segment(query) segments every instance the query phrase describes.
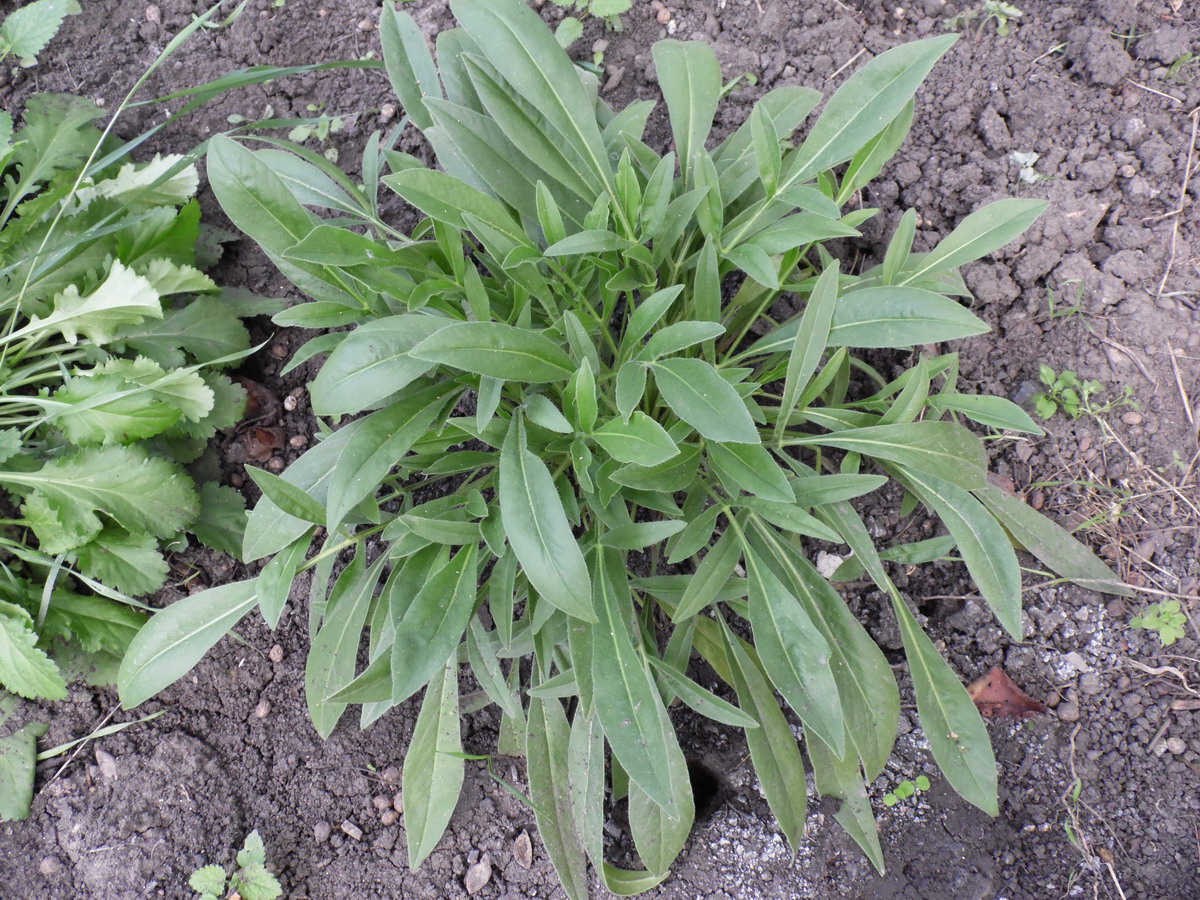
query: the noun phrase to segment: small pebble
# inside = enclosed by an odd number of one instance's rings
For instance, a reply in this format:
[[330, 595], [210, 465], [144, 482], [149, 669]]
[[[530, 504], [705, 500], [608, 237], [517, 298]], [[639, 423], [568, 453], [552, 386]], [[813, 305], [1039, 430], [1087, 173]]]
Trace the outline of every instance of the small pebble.
[[1072, 723], [1078, 721], [1081, 715], [1079, 707], [1075, 702], [1063, 702], [1057, 707], [1056, 711], [1060, 719], [1065, 722]]
[[265, 699], [257, 704], [254, 710], [254, 716], [259, 719], [262, 719], [268, 716], [271, 710], [271, 702]]
[[402, 814], [404, 811], [403, 792], [397, 792], [393, 799], [393, 807], [395, 811]]
[[61, 870], [62, 864], [60, 860], [55, 856], [46, 856], [40, 862], [38, 867], [39, 873], [46, 877], [54, 874]]
[[513, 848], [513, 853], [514, 861], [520, 866], [525, 869], [530, 869], [532, 865], [532, 846], [529, 834], [523, 830], [518, 835], [514, 841]]
[[118, 776], [116, 761], [112, 755], [101, 749], [97, 749], [95, 753], [96, 762], [102, 776], [107, 780], [115, 780]]
[[1145, 419], [1141, 413], [1134, 411], [1128, 411], [1121, 415], [1121, 419], [1124, 424], [1132, 426], [1141, 424]]
[[1166, 747], [1168, 751], [1175, 755], [1181, 755], [1186, 751], [1187, 747], [1185, 742], [1182, 738], [1176, 737], [1171, 737], [1166, 739]]
[[285, 653], [281, 645], [275, 644], [270, 649], [268, 656], [271, 662], [278, 663], [284, 659]]
[[374, 30], [375, 24], [372, 20], [364, 18], [357, 23], [357, 29], [363, 32], [368, 32]]
[[288, 349], [286, 345], [281, 343], [272, 344], [271, 351], [272, 355], [279, 359], [285, 358], [288, 354]]
[[390, 826], [395, 824], [399, 819], [399, 814], [394, 809], [390, 809], [383, 812], [380, 817], [381, 823], [385, 826]]
[[362, 830], [350, 820], [346, 820], [341, 823], [340, 828], [342, 832], [355, 841], [360, 841], [363, 836]]
[[302, 449], [308, 445], [310, 439], [305, 435], [300, 434], [292, 436], [289, 440], [289, 445], [294, 449]]
[[373, 806], [381, 812], [390, 809], [392, 806], [392, 799], [386, 796], [378, 795], [372, 799]]
[[668, 24], [672, 19], [672, 15], [670, 11], [664, 7], [664, 8], [659, 9], [656, 15], [656, 19], [659, 24], [664, 25]]
[[480, 860], [469, 868], [464, 879], [464, 885], [468, 894], [473, 895], [479, 892], [490, 881], [492, 874], [492, 864], [490, 855], [485, 853]]
[[385, 784], [394, 785], [398, 785], [401, 780], [401, 770], [396, 766], [392, 765], [385, 768], [381, 774], [381, 779]]
[[267, 461], [267, 468], [274, 472], [279, 472], [283, 470], [285, 466], [285, 462], [281, 457], [273, 456]]
[[297, 398], [290, 395], [284, 398], [283, 405], [285, 410], [290, 412], [296, 410], [298, 403]]
[[315, 824], [313, 829], [314, 837], [318, 843], [323, 843], [329, 839], [332, 830], [330, 824], [324, 821], [320, 821]]
[[148, 5], [145, 10], [145, 17], [147, 21], [156, 24], [161, 24], [161, 9], [156, 5]]

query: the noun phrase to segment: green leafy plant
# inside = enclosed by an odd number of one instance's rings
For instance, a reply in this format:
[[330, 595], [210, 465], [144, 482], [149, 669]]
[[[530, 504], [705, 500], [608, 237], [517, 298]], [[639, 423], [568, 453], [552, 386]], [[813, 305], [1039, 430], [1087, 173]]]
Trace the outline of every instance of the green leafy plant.
[[[277, 324], [355, 328], [314, 337], [288, 365], [329, 354], [309, 390], [323, 439], [280, 476], [250, 469], [264, 495], [250, 515], [243, 558], [269, 560], [258, 578], [199, 592], [158, 613], [130, 647], [118, 680], [123, 703], [140, 704], [181, 676], [254, 608], [274, 626], [296, 584], [306, 585], [311, 642], [304, 681], [315, 729], [328, 736], [353, 703], [364, 725], [425, 690], [403, 771], [409, 862], [422, 863], [446, 830], [465, 775], [460, 727], [460, 659], [502, 714], [500, 752], [523, 752], [539, 831], [570, 898], [586, 897], [588, 859], [611, 890], [631, 895], [662, 882], [687, 838], [695, 814], [686, 763], [668, 710], [676, 698], [701, 714], [745, 730], [751, 761], [789, 844], [801, 840], [807, 803], [805, 761], [775, 691], [801, 721], [818, 792], [842, 800], [837, 817], [879, 868], [884, 861], [864, 784], [880, 775], [895, 740], [900, 696], [888, 661], [809, 557], [813, 540], [847, 545], [886, 598], [904, 641], [926, 737], [948, 782], [982, 810], [997, 812], [995, 763], [984, 724], [960, 681], [918, 624], [851, 501], [894, 482], [940, 517], [1000, 623], [1019, 640], [1021, 582], [1014, 541], [1070, 579], [1125, 595], [1129, 590], [1068, 533], [986, 481], [983, 444], [960, 420], [1039, 434], [1035, 423], [1009, 400], [959, 393], [955, 354], [921, 357], [891, 381], [860, 357], [859, 348], [906, 348], [985, 332], [986, 325], [951, 297], [968, 295], [956, 268], [1017, 238], [1045, 204], [1005, 199], [969, 216], [931, 252], [912, 253], [916, 211], [906, 213], [879, 266], [845, 273], [825, 244], [853, 235], [874, 210], [841, 211], [905, 140], [918, 87], [955, 36], [918, 41], [880, 54], [833, 95], [799, 147], [790, 138], [822, 98], [796, 85], [770, 91], [726, 141], [706, 146], [723, 81], [719, 62], [707, 44], [663, 41], [653, 51], [677, 150], [662, 157], [641, 139], [653, 102], [614, 111], [597, 98], [597, 79], [573, 65], [542, 21], [521, 0], [454, 0], [461, 27], [439, 35], [436, 66], [414, 21], [385, 4], [381, 30], [386, 65], [409, 120], [422, 130], [446, 171], [434, 171], [376, 135], [367, 142], [361, 187], [314, 152], [281, 143], [213, 139], [207, 169], [221, 207], [313, 301], [275, 316]], [[606, 783], [623, 800], [644, 869], [620, 870], [603, 859]], [[425, 214], [409, 235], [380, 220], [380, 182]], [[718, 695], [688, 676], [695, 654], [728, 686]]]
[[929, 790], [930, 784], [928, 777], [922, 775], [913, 780], [905, 780], [898, 783], [894, 789], [882, 796], [881, 801], [886, 807], [894, 807], [904, 800], [914, 797], [917, 793]]
[[1140, 409], [1140, 405], [1133, 397], [1131, 386], [1125, 386], [1119, 396], [1101, 403], [1097, 397], [1106, 390], [1103, 383], [1096, 380], [1082, 380], [1074, 370], [1065, 369], [1058, 373], [1050, 366], [1043, 364], [1039, 366], [1039, 379], [1046, 389], [1035, 394], [1032, 399], [1037, 413], [1044, 420], [1051, 418], [1060, 410], [1072, 419], [1078, 419], [1085, 416], [1097, 418], [1115, 409], [1125, 407]]
[[622, 29], [620, 16], [629, 11], [632, 6], [632, 0], [551, 0], [559, 7], [572, 8], [580, 14], [605, 20], [609, 27], [618, 31]]
[[24, 127], [0, 144], [0, 165], [6, 175], [0, 194], [0, 278], [5, 298], [0, 307], [0, 482], [10, 503], [9, 517], [0, 522], [0, 629], [7, 649], [0, 657], [0, 685], [24, 697], [65, 697], [65, 678], [45, 650], [111, 678], [122, 651], [144, 618], [127, 597], [152, 593], [164, 584], [168, 569], [159, 547], [189, 530], [216, 549], [237, 551], [245, 506], [234, 490], [209, 483], [199, 491], [182, 465], [198, 460], [214, 431], [237, 423], [244, 405], [244, 390], [219, 371], [250, 351], [236, 300], [195, 267], [200, 231], [196, 168], [181, 156], [90, 166], [104, 150], [100, 132], [91, 124], [101, 111], [89, 101], [67, 96], [36, 95], [27, 102]]
[[980, 36], [989, 23], [994, 23], [998, 35], [1004, 37], [1010, 35], [1012, 22], [1025, 16], [1023, 11], [1013, 5], [1002, 0], [985, 0], [981, 5], [946, 19], [943, 24], [946, 30], [957, 31], [976, 20], [980, 21], [975, 36]]
[[81, 9], [77, 0], [36, 0], [9, 14], [0, 25], [0, 64], [10, 56], [16, 56], [23, 67], [36, 66], [37, 57], [58, 32], [66, 16], [79, 14]]
[[1171, 63], [1168, 68], [1167, 77], [1177, 83], [1184, 84], [1191, 82], [1195, 76], [1195, 68], [1200, 61], [1200, 57], [1190, 51], [1185, 53]]
[[236, 855], [236, 868], [230, 876], [222, 866], [211, 864], [198, 869], [192, 873], [189, 879], [189, 886], [200, 895], [200, 900], [276, 900], [284, 893], [276, 877], [266, 867], [266, 853], [264, 843], [256, 829], [246, 837], [243, 847]]
[[1147, 606], [1141, 615], [1131, 618], [1129, 626], [1156, 632], [1163, 646], [1170, 646], [1185, 635], [1186, 616], [1182, 609], [1180, 601], [1175, 599], [1167, 599]]

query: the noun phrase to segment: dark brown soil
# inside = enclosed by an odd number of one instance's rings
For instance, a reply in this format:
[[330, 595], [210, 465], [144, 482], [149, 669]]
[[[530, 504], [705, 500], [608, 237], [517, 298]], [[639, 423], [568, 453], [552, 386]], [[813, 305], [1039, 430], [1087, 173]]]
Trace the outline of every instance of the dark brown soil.
[[[954, 565], [914, 573], [902, 584], [965, 681], [998, 664], [1053, 712], [1022, 724], [996, 720], [991, 728], [1000, 765], [1001, 816], [993, 820], [965, 805], [940, 779], [908, 705], [894, 762], [873, 788], [876, 800], [903, 779], [929, 775], [932, 789], [878, 814], [890, 870], [877, 876], [820, 802], [809, 813], [809, 839], [793, 859], [759, 797], [741, 736], [699, 721], [679, 721], [691, 755], [722, 775], [721, 804], [697, 829], [671, 880], [651, 895], [664, 898], [911, 898], [953, 900], [1082, 897], [1200, 899], [1200, 634], [1200, 516], [1195, 464], [1200, 394], [1200, 177], [1185, 178], [1200, 102], [1200, 66], [1168, 71], [1186, 52], [1200, 54], [1200, 10], [1192, 0], [1026, 0], [1011, 37], [971, 26], [920, 92], [912, 137], [863, 199], [882, 210], [852, 252], [870, 261], [906, 207], [919, 209], [918, 250], [931, 245], [978, 205], [1008, 195], [1045, 197], [1051, 208], [1017, 246], [964, 272], [993, 334], [960, 343], [966, 387], [1027, 399], [1041, 362], [1104, 382], [1112, 398], [1128, 385], [1141, 406], [1073, 422], [1057, 416], [1044, 439], [994, 441], [994, 471], [1089, 541], [1145, 593], [1126, 603], [1027, 575], [1027, 640], [1018, 646], [1004, 637]], [[406, 868], [402, 824], [382, 824], [415, 714], [408, 703], [365, 732], [346, 720], [327, 743], [308, 724], [302, 693], [306, 616], [294, 606], [274, 635], [254, 618], [180, 683], [146, 706], [167, 714], [42, 765], [31, 819], [0, 827], [0, 897], [86, 900], [189, 896], [187, 875], [205, 862], [228, 863], [247, 831], [259, 829], [290, 897], [460, 898], [467, 868], [489, 854], [493, 873], [480, 898], [561, 897], [528, 812], [473, 763], [449, 834], [419, 872]], [[576, 49], [588, 55], [602, 38], [611, 102], [656, 96], [649, 45], [666, 34], [712, 42], [729, 77], [751, 73], [722, 106], [719, 125], [730, 129], [764, 88], [799, 82], [828, 92], [874, 52], [942, 29], [942, 19], [968, 8], [962, 0], [882, 4], [863, 0], [667, 0], [672, 22], [660, 26], [649, 3], [637, 0], [622, 34], [606, 33], [594, 22]], [[298, 64], [379, 53], [373, 0], [254, 0], [228, 29], [200, 33], [153, 82], [162, 93], [256, 63]], [[203, 7], [197, 0], [88, 0], [37, 68], [1, 76], [0, 102], [11, 110], [32, 90], [74, 91], [115, 104], [170, 37]], [[348, 165], [392, 98], [380, 72], [319, 73], [227, 96], [156, 140], [155, 149], [184, 149], [227, 127], [228, 115], [360, 113], [333, 142]], [[284, 333], [248, 372], [276, 396], [281, 457], [295, 456], [307, 433], [302, 372], [281, 381], [276, 369], [304, 335]], [[118, 706], [113, 691], [79, 688], [54, 708], [44, 748], [87, 735]], [[1192, 616], [1187, 636], [1169, 648], [1128, 620], [1161, 594], [1181, 595]], [[225, 279], [264, 293], [286, 293], [282, 278], [250, 250], [238, 249], [223, 272]], [[900, 643], [876, 596], [854, 588], [861, 613], [889, 653]], [[467, 721], [469, 750], [489, 752], [497, 722], [486, 710]], [[450, 24], [444, 0], [408, 4], [430, 33]], [[204, 558], [188, 590], [237, 576], [228, 562]], [[874, 533], [884, 537], [910, 526], [883, 507], [866, 511]], [[1011, 152], [1038, 152], [1036, 184], [1020, 182]], [[513, 851], [522, 830], [533, 835], [533, 867], [523, 869]], [[1050, 317], [1049, 292], [1063, 304], [1082, 303], [1077, 315]], [[246, 448], [241, 440], [227, 448], [230, 475]], [[501, 773], [522, 785], [521, 766], [502, 760]], [[129, 118], [128, 134], [153, 121], [151, 112]]]

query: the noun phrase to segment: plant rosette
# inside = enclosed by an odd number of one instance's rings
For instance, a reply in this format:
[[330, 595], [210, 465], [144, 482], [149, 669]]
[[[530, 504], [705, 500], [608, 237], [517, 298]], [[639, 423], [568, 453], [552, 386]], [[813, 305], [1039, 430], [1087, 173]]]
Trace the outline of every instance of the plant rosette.
[[[917, 213], [906, 212], [879, 266], [846, 273], [824, 245], [852, 235], [875, 210], [842, 210], [905, 140], [920, 82], [957, 37], [939, 36], [881, 52], [831, 97], [798, 146], [791, 138], [822, 100], [816, 91], [791, 85], [766, 92], [743, 125], [721, 142], [708, 141], [723, 82], [717, 58], [707, 44], [663, 41], [652, 49], [676, 147], [664, 157], [642, 140], [652, 101], [614, 111], [599, 98], [596, 77], [574, 65], [536, 14], [519, 0], [454, 0], [459, 28], [438, 35], [436, 65], [414, 20], [386, 4], [380, 26], [386, 65], [409, 122], [423, 131], [443, 170], [391, 149], [398, 132], [368, 140], [360, 185], [318, 155], [281, 142], [212, 141], [207, 172], [224, 211], [312, 301], [275, 316], [280, 325], [355, 327], [311, 339], [289, 365], [328, 354], [309, 389], [323, 439], [280, 476], [254, 471], [264, 495], [251, 513], [243, 558], [269, 560], [257, 579], [212, 588], [160, 611], [133, 643], [120, 676], [123, 703], [140, 704], [181, 676], [254, 608], [274, 627], [302, 571], [312, 636], [304, 681], [313, 725], [327, 736], [353, 703], [364, 726], [425, 690], [404, 768], [405, 824], [411, 865], [424, 861], [448, 826], [464, 777], [459, 672], [463, 664], [502, 714], [501, 751], [524, 753], [538, 828], [569, 897], [586, 897], [588, 860], [612, 890], [631, 895], [663, 881], [692, 828], [694, 800], [670, 710], [675, 701], [744, 732], [761, 789], [793, 849], [802, 838], [807, 801], [806, 754], [819, 794], [842, 800], [837, 818], [880, 869], [884, 861], [865, 787], [882, 772], [895, 740], [901, 699], [889, 662], [811, 559], [813, 540], [848, 546], [899, 622], [924, 732], [945, 780], [982, 811], [997, 814], [997, 772], [988, 735], [974, 704], [888, 575], [892, 561], [923, 562], [956, 549], [1002, 627], [1021, 639], [1018, 544], [1066, 577], [1098, 590], [1129, 592], [1085, 547], [1020, 501], [987, 483], [984, 444], [964, 423], [1039, 434], [1038, 425], [1010, 401], [958, 392], [955, 354], [923, 356], [890, 381], [861, 358], [861, 349], [904, 349], [985, 333], [986, 325], [954, 298], [969, 296], [957, 267], [1015, 241], [1046, 205], [1041, 200], [1003, 199], [968, 216], [930, 252], [912, 252]], [[877, 548], [851, 501], [893, 482], [943, 521], [948, 534], [931, 542]], [[603, 860], [606, 785], [619, 786], [643, 869], [619, 870]], [[379, 219], [380, 183], [424, 214], [408, 235]], [[713, 692], [688, 674], [693, 656], [704, 660], [726, 685]], [[803, 725], [803, 754], [775, 692]]]

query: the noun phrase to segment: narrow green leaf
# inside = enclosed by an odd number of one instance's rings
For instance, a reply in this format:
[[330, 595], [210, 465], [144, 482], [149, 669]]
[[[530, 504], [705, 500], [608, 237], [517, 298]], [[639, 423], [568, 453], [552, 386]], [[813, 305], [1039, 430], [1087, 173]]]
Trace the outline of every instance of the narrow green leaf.
[[416, 869], [435, 848], [451, 818], [462, 788], [465, 771], [461, 742], [457, 661], [452, 658], [429, 683], [403, 765], [404, 820], [410, 869]]
[[721, 92], [722, 76], [720, 64], [711, 47], [701, 42], [682, 42], [664, 39], [652, 45], [652, 54], [661, 89], [668, 108], [675, 145], [679, 155], [681, 171], [685, 183], [694, 183], [690, 175], [696, 155], [705, 152], [704, 143], [710, 130]]
[[833, 265], [826, 268], [818, 280], [800, 320], [795, 339], [789, 354], [784, 390], [775, 435], [777, 441], [781, 438], [791, 415], [818, 366], [827, 346], [830, 328], [837, 302], [839, 264], [835, 261]]
[[258, 600], [255, 581], [250, 580], [219, 586], [187, 596], [154, 615], [131, 642], [122, 661], [117, 680], [118, 691], [123, 706], [128, 709], [141, 704], [188, 673], [212, 647], [253, 609]]
[[623, 525], [605, 532], [600, 539], [604, 546], [625, 550], [638, 550], [662, 543], [668, 538], [684, 529], [685, 523], [679, 520], [666, 520], [655, 522], [642, 522]]
[[807, 784], [802, 757], [791, 730], [775, 698], [774, 692], [758, 664], [751, 655], [753, 651], [741, 642], [721, 619], [720, 624], [725, 657], [741, 707], [760, 724], [760, 728], [747, 730], [745, 734], [753, 765], [766, 799], [793, 851], [802, 839], [807, 806]]
[[530, 700], [526, 736], [526, 762], [531, 796], [539, 833], [561, 884], [570, 900], [588, 900], [587, 855], [572, 812], [569, 758], [570, 728], [559, 700], [544, 701], [535, 697]]
[[917, 282], [934, 273], [958, 267], [1000, 249], [1022, 234], [1045, 209], [1048, 204], [1043, 199], [1009, 198], [992, 203], [969, 215], [932, 251], [904, 273], [901, 285]]
[[502, 522], [510, 544], [531, 584], [546, 601], [566, 613], [589, 622], [598, 621], [592, 605], [590, 577], [581, 551], [575, 540], [552, 478], [543, 463], [526, 448], [523, 424], [518, 416], [510, 426], [500, 454], [499, 473], [499, 499]]
[[1020, 568], [1011, 544], [1001, 525], [989, 510], [967, 491], [931, 474], [906, 470], [899, 473], [900, 480], [940, 517], [953, 537], [972, 577], [984, 598], [1002, 626], [1018, 641], [1022, 635], [1021, 612], [1021, 581]]
[[315, 414], [328, 416], [350, 414], [373, 408], [423, 375], [433, 367], [433, 362], [410, 355], [410, 351], [423, 340], [452, 324], [452, 320], [430, 315], [405, 314], [388, 317], [363, 324], [338, 344], [309, 387]]
[[733, 533], [726, 531], [709, 551], [692, 576], [671, 620], [677, 624], [699, 613], [716, 600], [728, 581], [741, 557], [741, 545]]
[[740, 490], [768, 500], [792, 503], [795, 499], [785, 471], [764, 446], [752, 444], [724, 444], [713, 442], [707, 445], [708, 460], [723, 485], [735, 496]]
[[845, 723], [837, 683], [830, 668], [831, 654], [829, 645], [803, 607], [792, 594], [748, 547], [743, 548], [749, 584], [749, 618], [754, 631], [755, 645], [766, 673], [776, 688], [804, 723], [840, 758], [845, 752]]
[[409, 352], [412, 357], [507, 381], [520, 382], [548, 382], [568, 379], [574, 372], [576, 367], [560, 347], [543, 334], [495, 322], [461, 322], [442, 328], [419, 343]]
[[[615, 552], [597, 549], [594, 605], [602, 618], [593, 628], [593, 678], [594, 706], [613, 753], [634, 782], [670, 817], [678, 818], [686, 813], [686, 767], [672, 726], [664, 708], [642, 652], [635, 644], [629, 628], [632, 607], [623, 561], [617, 556], [602, 557]], [[613, 569], [622, 574], [619, 583], [613, 580]], [[681, 765], [684, 773], [683, 786], [677, 780]]]
[[751, 716], [697, 684], [681, 672], [652, 656], [647, 657], [654, 668], [663, 678], [670, 689], [692, 709], [710, 719], [730, 726], [746, 729], [759, 728], [758, 722]]
[[639, 410], [634, 410], [627, 422], [619, 418], [610, 420], [592, 433], [591, 437], [611, 456], [621, 462], [650, 467], [663, 463], [679, 454], [680, 450], [661, 425]]
[[1020, 406], [1005, 398], [993, 396], [960, 394], [953, 392], [943, 393], [929, 397], [929, 404], [934, 410], [960, 412], [975, 421], [996, 429], [1017, 431], [1041, 436], [1045, 433]]
[[424, 102], [427, 97], [442, 98], [442, 90], [436, 67], [420, 28], [408, 13], [398, 11], [392, 3], [385, 1], [380, 19], [380, 33], [385, 64], [392, 87], [401, 102], [404, 112], [418, 128], [424, 130], [432, 127], [433, 121]]
[[391, 655], [392, 701], [398, 704], [413, 695], [448, 659], [452, 660], [475, 607], [477, 587], [476, 544], [464, 546], [444, 567], [430, 574], [418, 593], [413, 597], [403, 617], [396, 625], [396, 633]]
[[912, 423], [853, 428], [824, 435], [787, 439], [784, 444], [794, 446], [826, 445], [895, 463], [920, 472], [939, 476], [966, 490], [971, 490], [985, 485], [986, 455], [979, 439], [966, 429], [952, 423], [936, 422], [916, 422]]
[[329, 736], [349, 704], [330, 700], [331, 695], [354, 680], [355, 661], [372, 598], [387, 557], [384, 553], [369, 567], [365, 566], [364, 551], [360, 549], [353, 563], [339, 577], [335, 587], [336, 603], [327, 609], [325, 619], [312, 644], [306, 660], [305, 687], [308, 708], [315, 730], [324, 738]]
[[643, 398], [647, 380], [648, 367], [640, 361], [631, 361], [623, 364], [618, 371], [616, 378], [616, 404], [622, 418], [628, 421], [632, 413]]
[[1020, 545], [1062, 577], [1089, 589], [1120, 596], [1133, 596], [1133, 589], [1121, 582], [1118, 577], [1085, 546], [1064, 529], [1017, 498], [990, 484], [973, 492]]
[[315, 524], [322, 525], [325, 519], [325, 511], [321, 504], [302, 489], [267, 471], [253, 466], [246, 466], [246, 472], [269, 500], [288, 515]]
[[676, 414], [705, 437], [715, 441], [742, 443], [759, 443], [758, 432], [743, 401], [735, 389], [708, 363], [698, 359], [672, 358], [653, 363], [656, 383], [664, 399]]

